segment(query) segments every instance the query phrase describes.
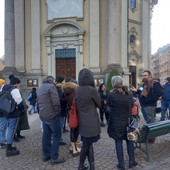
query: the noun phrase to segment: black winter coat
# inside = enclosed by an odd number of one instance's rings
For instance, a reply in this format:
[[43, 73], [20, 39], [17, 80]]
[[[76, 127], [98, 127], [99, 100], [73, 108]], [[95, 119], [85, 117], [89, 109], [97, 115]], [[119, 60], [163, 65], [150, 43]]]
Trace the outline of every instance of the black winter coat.
[[132, 104], [132, 97], [126, 94], [119, 94], [111, 92], [108, 95], [109, 114], [109, 118], [108, 127], [107, 131], [109, 136], [110, 137], [116, 140], [121, 140], [126, 139], [127, 134], [126, 129], [128, 125], [129, 110], [129, 106], [130, 108]]

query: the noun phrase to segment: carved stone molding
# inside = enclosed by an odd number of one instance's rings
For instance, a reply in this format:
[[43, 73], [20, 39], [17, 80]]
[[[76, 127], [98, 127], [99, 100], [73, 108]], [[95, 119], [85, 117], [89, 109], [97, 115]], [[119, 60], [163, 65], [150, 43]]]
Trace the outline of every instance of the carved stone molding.
[[132, 50], [129, 54], [128, 57], [129, 55], [129, 65], [135, 66], [138, 65], [139, 61], [141, 58], [141, 57], [137, 52], [136, 50]]

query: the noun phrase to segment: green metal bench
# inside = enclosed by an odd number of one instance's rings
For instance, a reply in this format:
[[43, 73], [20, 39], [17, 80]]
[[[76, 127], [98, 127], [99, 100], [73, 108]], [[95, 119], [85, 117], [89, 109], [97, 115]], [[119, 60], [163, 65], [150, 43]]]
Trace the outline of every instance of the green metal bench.
[[[144, 124], [140, 131], [140, 137], [136, 143], [135, 141], [135, 148], [141, 149], [145, 154], [146, 156], [147, 161], [149, 161], [148, 143], [149, 139], [150, 139], [170, 133], [170, 120], [165, 120], [167, 121], [162, 121], [149, 124], [145, 125]], [[141, 144], [144, 144], [145, 147], [143, 148]]]

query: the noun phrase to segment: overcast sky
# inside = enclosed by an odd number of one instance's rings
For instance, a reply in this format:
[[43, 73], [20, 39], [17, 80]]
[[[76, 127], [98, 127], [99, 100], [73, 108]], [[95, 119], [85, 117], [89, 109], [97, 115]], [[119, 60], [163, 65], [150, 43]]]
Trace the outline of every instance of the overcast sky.
[[[170, 43], [170, 24], [169, 20], [170, 12], [170, 0], [158, 0], [158, 4], [155, 6], [154, 6], [152, 18], [151, 33], [151, 51], [153, 55], [158, 49], [159, 48]], [[4, 54], [4, 0], [0, 0], [0, 56], [1, 58]]]

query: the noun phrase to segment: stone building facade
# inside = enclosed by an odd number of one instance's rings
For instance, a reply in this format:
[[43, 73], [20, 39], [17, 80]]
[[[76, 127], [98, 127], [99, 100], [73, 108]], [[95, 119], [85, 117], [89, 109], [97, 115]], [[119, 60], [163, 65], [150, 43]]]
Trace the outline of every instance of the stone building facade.
[[150, 69], [151, 42], [150, 39], [150, 23], [153, 6], [158, 3], [153, 0], [28, 0], [5, 0], [5, 67], [3, 73], [7, 75], [14, 74], [20, 77], [22, 81], [22, 88], [27, 89], [34, 86], [37, 87], [41, 84], [43, 77], [47, 75], [52, 75], [55, 77], [58, 75], [70, 76], [77, 80], [79, 70], [83, 68], [88, 68], [93, 71], [96, 80], [96, 84], [107, 80], [108, 75], [112, 69], [117, 69], [124, 78], [126, 83], [130, 83], [136, 86], [140, 79], [141, 72], [145, 69]]
[[163, 47], [158, 49], [158, 51], [154, 54], [152, 55], [151, 60], [151, 70], [153, 74], [153, 77], [156, 78], [160, 78], [162, 84], [165, 84], [167, 82], [166, 79], [168, 77], [170, 77], [170, 44], [168, 44], [164, 46]]

